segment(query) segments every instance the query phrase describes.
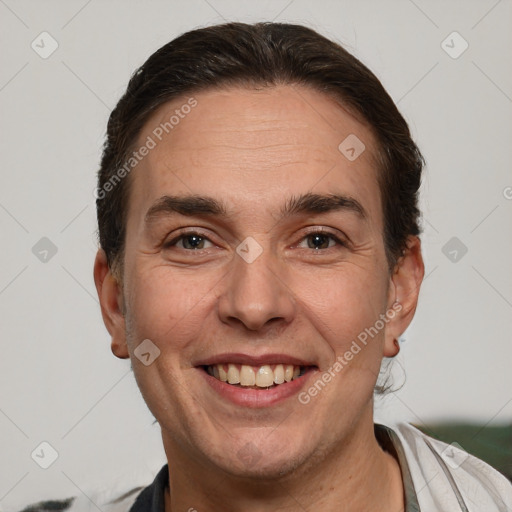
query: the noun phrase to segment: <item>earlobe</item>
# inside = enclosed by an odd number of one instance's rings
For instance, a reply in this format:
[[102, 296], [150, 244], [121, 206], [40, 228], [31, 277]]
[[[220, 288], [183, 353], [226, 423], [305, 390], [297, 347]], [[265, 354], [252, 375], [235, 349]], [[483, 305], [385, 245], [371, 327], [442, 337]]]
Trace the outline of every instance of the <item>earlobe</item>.
[[123, 296], [121, 286], [116, 278], [112, 273], [108, 265], [105, 252], [100, 248], [97, 253], [94, 265], [94, 278], [102, 313], [104, 323], [111, 337], [111, 347], [112, 351], [117, 357], [125, 359], [129, 357], [129, 354], [126, 342], [125, 321], [123, 310]]
[[386, 327], [384, 353], [384, 357], [393, 357], [397, 355], [399, 351], [399, 346], [397, 341], [410, 324], [415, 313], [421, 285], [424, 275], [424, 265], [421, 250], [421, 240], [416, 236], [410, 236], [407, 241], [406, 249], [397, 263], [391, 278], [389, 300], [392, 305], [390, 307], [394, 312], [393, 316], [390, 320]]
[[394, 357], [399, 354], [400, 349], [399, 340], [395, 338], [391, 341], [393, 342], [393, 346], [385, 349], [385, 354], [384, 352], [385, 357], [390, 357], [388, 358]]

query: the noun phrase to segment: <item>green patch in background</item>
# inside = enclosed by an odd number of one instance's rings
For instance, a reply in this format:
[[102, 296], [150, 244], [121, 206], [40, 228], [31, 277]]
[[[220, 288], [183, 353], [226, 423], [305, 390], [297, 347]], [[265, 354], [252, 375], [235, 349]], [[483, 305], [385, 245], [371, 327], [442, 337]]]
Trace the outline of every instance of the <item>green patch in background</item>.
[[475, 424], [459, 423], [437, 423], [423, 426], [415, 425], [421, 431], [430, 436], [450, 444], [454, 442], [458, 443], [464, 450], [473, 455], [486, 462], [502, 473], [512, 482], [512, 425], [496, 426], [488, 426]]

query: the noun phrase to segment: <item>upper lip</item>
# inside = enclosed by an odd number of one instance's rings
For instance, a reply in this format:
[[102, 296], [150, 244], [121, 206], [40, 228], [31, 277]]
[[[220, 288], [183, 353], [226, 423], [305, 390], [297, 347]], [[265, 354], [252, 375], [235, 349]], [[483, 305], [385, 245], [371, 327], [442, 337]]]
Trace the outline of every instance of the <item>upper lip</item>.
[[251, 355], [240, 353], [222, 353], [199, 360], [194, 366], [207, 366], [219, 364], [229, 363], [253, 366], [258, 366], [278, 364], [286, 364], [298, 366], [315, 366], [315, 364], [310, 361], [285, 354], [269, 353], [267, 354]]

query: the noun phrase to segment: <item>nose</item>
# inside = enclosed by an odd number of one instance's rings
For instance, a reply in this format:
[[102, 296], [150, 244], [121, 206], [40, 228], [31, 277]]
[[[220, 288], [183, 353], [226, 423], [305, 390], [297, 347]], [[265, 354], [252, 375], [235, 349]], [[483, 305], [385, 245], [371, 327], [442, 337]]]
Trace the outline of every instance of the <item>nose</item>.
[[286, 325], [291, 322], [295, 314], [295, 302], [292, 291], [286, 285], [284, 272], [278, 266], [269, 249], [265, 249], [258, 258], [250, 262], [236, 254], [230, 271], [223, 281], [223, 289], [218, 301], [218, 313], [222, 322], [235, 326], [244, 326], [247, 330], [260, 331], [272, 326]]

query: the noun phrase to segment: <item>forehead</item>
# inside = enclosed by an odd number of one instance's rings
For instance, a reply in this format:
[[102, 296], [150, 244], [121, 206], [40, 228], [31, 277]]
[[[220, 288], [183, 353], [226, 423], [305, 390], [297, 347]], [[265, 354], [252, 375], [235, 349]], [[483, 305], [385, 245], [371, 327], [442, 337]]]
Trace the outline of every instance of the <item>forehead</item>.
[[175, 100], [161, 106], [146, 123], [138, 139], [139, 146], [151, 139], [155, 145], [140, 162], [131, 175], [130, 212], [147, 207], [149, 202], [167, 194], [193, 194], [221, 196], [225, 202], [241, 209], [248, 205], [278, 204], [283, 197], [304, 192], [348, 194], [366, 202], [366, 208], [378, 216], [380, 204], [375, 161], [376, 142], [371, 130], [331, 98], [310, 88], [287, 85], [263, 89], [237, 88], [209, 90]]

